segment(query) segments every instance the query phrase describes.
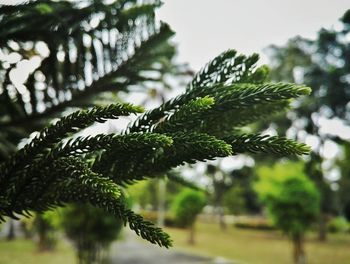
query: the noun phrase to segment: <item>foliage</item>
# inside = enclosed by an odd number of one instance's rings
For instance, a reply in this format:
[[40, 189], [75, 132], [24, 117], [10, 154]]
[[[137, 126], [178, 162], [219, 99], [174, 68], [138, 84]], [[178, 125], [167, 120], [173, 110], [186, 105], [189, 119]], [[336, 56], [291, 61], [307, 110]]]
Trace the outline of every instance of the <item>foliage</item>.
[[38, 247], [40, 251], [48, 250], [52, 250], [56, 248], [57, 240], [57, 232], [56, 232], [59, 227], [59, 218], [57, 212], [58, 211], [48, 211], [43, 214], [39, 214], [35, 215], [33, 223], [33, 230], [38, 236]]
[[282, 230], [282, 231], [291, 236], [302, 234], [309, 228], [317, 216], [319, 209], [319, 194], [313, 183], [311, 182], [303, 172], [303, 165], [299, 163], [276, 164], [273, 168], [261, 167], [258, 172], [259, 179], [255, 186], [257, 192], [261, 200], [266, 206], [270, 216], [276, 226]]
[[[159, 195], [158, 191], [159, 187], [159, 179], [149, 179], [151, 180], [135, 182], [135, 184], [128, 186], [127, 190], [130, 196], [133, 201], [133, 203], [139, 206], [144, 210], [157, 210], [159, 205]], [[161, 179], [166, 181], [166, 187], [165, 208], [167, 209], [169, 208], [176, 195], [180, 192], [183, 187], [183, 185], [171, 180]]]
[[[320, 227], [320, 239], [325, 240], [326, 220], [330, 214], [338, 213], [338, 209], [335, 203], [335, 192], [331, 190], [329, 183], [325, 178], [326, 173], [322, 166], [324, 159], [322, 151], [325, 143], [331, 141], [338, 143], [344, 140], [333, 132], [323, 131], [321, 119], [328, 119], [341, 120], [344, 124], [349, 125], [349, 109], [348, 104], [350, 100], [349, 83], [350, 62], [349, 58], [350, 50], [349, 40], [350, 28], [350, 9], [344, 13], [336, 27], [329, 29], [324, 28], [320, 29], [315, 40], [298, 37], [291, 38], [284, 46], [270, 46], [267, 51], [271, 59], [271, 72], [272, 78], [277, 81], [303, 82], [313, 89], [312, 96], [298, 100], [298, 106], [289, 117], [288, 124], [285, 119], [277, 122], [286, 130], [290, 128], [289, 132], [294, 132], [295, 137], [310, 135], [317, 137], [318, 143], [305, 166], [306, 172], [316, 184], [321, 193], [321, 208], [320, 223], [324, 223]], [[347, 195], [342, 195], [341, 209], [344, 214], [349, 206]], [[339, 184], [341, 193], [348, 193], [348, 187], [345, 179], [343, 184]], [[342, 178], [348, 178], [349, 174], [342, 174]], [[300, 130], [305, 131], [298, 134]]]
[[245, 202], [243, 195], [244, 191], [242, 187], [240, 186], [233, 186], [224, 194], [223, 199], [223, 204], [228, 211], [230, 213], [236, 215], [244, 213], [246, 207]]
[[207, 164], [205, 174], [208, 175], [209, 180], [209, 184], [208, 189], [210, 194], [209, 199], [211, 200], [208, 202], [214, 206], [214, 211], [218, 217], [220, 226], [223, 230], [227, 227], [224, 218], [224, 203], [223, 199], [228, 190], [232, 187], [233, 181], [231, 175], [223, 171], [220, 167], [220, 163], [216, 166], [212, 164]]
[[[68, 1], [55, 1], [37, 0], [14, 6], [2, 5], [0, 11], [0, 47], [3, 54], [0, 69], [1, 95], [0, 95], [1, 161], [14, 151], [18, 142], [32, 132], [43, 127], [47, 123], [46, 119], [58, 116], [67, 108], [93, 105], [108, 92], [128, 91], [135, 85], [143, 86], [166, 83], [163, 77], [165, 73], [179, 72], [171, 62], [175, 49], [167, 40], [174, 34], [166, 24], [157, 25], [154, 18], [154, 11], [160, 4], [158, 0], [141, 3], [131, 0], [113, 1], [109, 3], [100, 0]], [[24, 63], [37, 65], [28, 74], [19, 66]], [[149, 78], [146, 73], [156, 71], [160, 76]], [[10, 78], [21, 70], [21, 77], [17, 81]], [[18, 56], [20, 61], [10, 59]]]
[[328, 224], [328, 231], [331, 232], [335, 233], [342, 232], [348, 232], [350, 228], [350, 223], [345, 219], [347, 218], [341, 217], [334, 217]]
[[[293, 82], [300, 80], [313, 88], [313, 96], [303, 100], [302, 105], [297, 112], [301, 117], [305, 117], [308, 113], [319, 112], [321, 107], [326, 107], [328, 117], [335, 116], [345, 119], [347, 112], [346, 106], [350, 99], [350, 95], [348, 92], [348, 81], [346, 77], [350, 70], [350, 63], [348, 57], [350, 51], [349, 42], [347, 35], [350, 31], [350, 10], [347, 10], [340, 20], [340, 25], [339, 29], [328, 29], [322, 28], [318, 33], [316, 40], [311, 40], [300, 37], [296, 37], [292, 39], [283, 47], [271, 46], [268, 51], [272, 59], [272, 76], [276, 81], [287, 80]], [[307, 119], [305, 126], [311, 129], [311, 119]]]
[[338, 157], [337, 158], [336, 164], [339, 169], [342, 176], [339, 180], [338, 183], [339, 188], [338, 193], [339, 198], [337, 199], [341, 202], [340, 207], [342, 212], [348, 221], [350, 221], [350, 196], [348, 192], [348, 191], [350, 187], [350, 166], [349, 162], [350, 156], [350, 143], [348, 142], [342, 142], [341, 148], [344, 154]]
[[21, 228], [24, 234], [24, 236], [27, 240], [28, 239], [32, 238], [35, 232], [36, 231], [34, 227], [34, 223], [35, 217], [31, 217], [27, 218], [22, 218], [20, 221]]
[[123, 226], [123, 221], [110, 214], [105, 213], [102, 209], [97, 208], [84, 204], [73, 204], [62, 210], [61, 224], [68, 238], [72, 240], [76, 248], [79, 263], [102, 263], [105, 257], [103, 253], [118, 236]]
[[179, 226], [186, 227], [191, 227], [194, 223], [198, 214], [201, 212], [206, 203], [205, 195], [201, 192], [189, 189], [185, 189], [180, 192], [174, 201], [172, 209], [174, 215], [177, 222]]
[[255, 186], [260, 199], [266, 206], [270, 217], [276, 227], [280, 229], [289, 236], [293, 243], [293, 255], [295, 264], [306, 264], [304, 248], [304, 239], [305, 233], [310, 227], [317, 217], [320, 209], [320, 194], [313, 182], [303, 173], [304, 168], [302, 163], [283, 163], [275, 165], [273, 168], [265, 167], [259, 168], [259, 179]]
[[[106, 92], [129, 91], [134, 87], [145, 87], [147, 83], [163, 83], [163, 74], [177, 71], [171, 63], [175, 48], [167, 42], [173, 33], [167, 24], [155, 22], [153, 10], [161, 4], [157, 1], [144, 2], [125, 0], [109, 3], [97, 0], [73, 1], [50, 1], [38, 0], [15, 6], [1, 6], [0, 11], [0, 48], [4, 54], [19, 53], [20, 62], [2, 62], [0, 70], [0, 111], [1, 145], [4, 153], [0, 167], [0, 218], [7, 216], [14, 218], [32, 211], [42, 212], [69, 203], [87, 203], [100, 208], [120, 219], [139, 235], [151, 242], [168, 248], [171, 244], [169, 236], [160, 229], [128, 209], [124, 202], [121, 187], [146, 178], [155, 178], [163, 175], [179, 165], [247, 152], [275, 153], [281, 155], [299, 155], [308, 153], [309, 147], [285, 138], [255, 134], [241, 134], [239, 128], [254, 121], [269, 117], [272, 112], [283, 110], [289, 105], [290, 99], [309, 94], [311, 89], [302, 85], [266, 82], [267, 70], [265, 66], [257, 67], [258, 55], [247, 56], [239, 55], [234, 49], [224, 52], [206, 65], [194, 78], [183, 94], [140, 116], [121, 134], [101, 134], [94, 136], [76, 136], [78, 132], [96, 123], [142, 112], [142, 108], [128, 104], [117, 103], [106, 106], [94, 106], [94, 99]], [[89, 108], [73, 112], [44, 128], [27, 144], [9, 157], [9, 142], [15, 145], [25, 136], [43, 126], [49, 117], [57, 116], [70, 107]], [[22, 84], [15, 83], [11, 77], [18, 65], [26, 59], [40, 61], [39, 66], [33, 70]], [[47, 55], [40, 55], [39, 45], [46, 47], [49, 51]], [[156, 72], [159, 78], [150, 78], [150, 72]], [[170, 177], [184, 183], [182, 177]]]
[[[242, 201], [244, 206], [243, 211], [249, 214], [257, 214], [261, 213], [261, 206], [256, 193], [254, 189], [253, 184], [257, 177], [255, 168], [253, 167], [245, 166], [239, 169], [231, 171], [231, 175], [233, 179], [233, 186], [240, 188], [242, 196], [243, 201]], [[256, 159], [258, 157], [253, 157]]]

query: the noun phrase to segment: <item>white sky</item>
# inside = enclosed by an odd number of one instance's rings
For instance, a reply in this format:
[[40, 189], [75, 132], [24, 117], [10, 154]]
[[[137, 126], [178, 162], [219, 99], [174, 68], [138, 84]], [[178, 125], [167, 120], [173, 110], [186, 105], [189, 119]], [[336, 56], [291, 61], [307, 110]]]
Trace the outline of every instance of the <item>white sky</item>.
[[[283, 44], [290, 38], [296, 35], [307, 37], [314, 37], [317, 31], [322, 27], [332, 27], [350, 6], [350, 0], [164, 0], [164, 4], [160, 9], [158, 13], [160, 19], [168, 23], [176, 33], [174, 40], [178, 43], [180, 61], [187, 62], [197, 71], [208, 61], [226, 49], [233, 48], [241, 53], [248, 54], [256, 52], [262, 55], [262, 49], [271, 44]], [[262, 62], [267, 63], [266, 58], [262, 57]]]

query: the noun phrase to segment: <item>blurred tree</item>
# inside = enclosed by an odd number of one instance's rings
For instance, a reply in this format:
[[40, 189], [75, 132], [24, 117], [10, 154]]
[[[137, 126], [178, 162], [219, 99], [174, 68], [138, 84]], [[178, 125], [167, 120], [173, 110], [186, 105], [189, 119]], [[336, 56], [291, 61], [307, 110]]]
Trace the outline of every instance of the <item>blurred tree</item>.
[[[349, 126], [349, 118], [350, 114], [348, 104], [350, 100], [350, 47], [349, 43], [350, 25], [350, 10], [348, 10], [340, 20], [339, 29], [321, 29], [318, 34], [316, 40], [311, 40], [300, 37], [296, 37], [288, 41], [284, 47], [270, 46], [267, 51], [271, 59], [272, 77], [274, 80], [281, 81], [302, 82], [312, 87], [313, 91], [312, 96], [298, 101], [298, 107], [289, 116], [290, 122], [286, 124], [285, 119], [281, 122], [277, 122], [286, 130], [292, 128], [288, 131], [300, 140], [304, 140], [308, 134], [317, 137], [317, 144], [305, 167], [307, 173], [316, 184], [321, 192], [321, 207], [319, 236], [320, 240], [326, 240], [326, 227], [328, 216], [336, 210], [334, 206], [334, 193], [331, 189], [329, 183], [325, 178], [325, 173], [322, 168], [324, 147], [325, 142], [332, 140], [336, 142], [340, 140], [336, 135], [329, 134], [321, 131], [321, 119], [337, 118], [342, 120]], [[304, 133], [299, 131], [304, 129]]]
[[206, 203], [205, 195], [201, 192], [190, 189], [186, 189], [179, 193], [175, 200], [174, 199], [172, 210], [175, 216], [176, 221], [179, 226], [189, 228], [189, 235], [188, 244], [195, 244], [195, 223], [197, 216], [202, 210]]
[[9, 240], [10, 241], [15, 239], [16, 235], [15, 234], [15, 230], [14, 221], [15, 220], [11, 219], [9, 221], [8, 228], [9, 226], [8, 231], [8, 232], [6, 236], [7, 240]]
[[261, 211], [261, 206], [256, 193], [253, 187], [253, 184], [257, 177], [255, 167], [245, 166], [239, 169], [235, 170], [234, 169], [231, 173], [233, 180], [233, 184], [236, 188], [241, 189], [241, 193], [243, 201], [244, 206], [243, 211], [250, 214], [259, 214]]
[[260, 208], [256, 193], [253, 189], [253, 181], [255, 178], [255, 173], [253, 168], [248, 166], [244, 166], [240, 169], [234, 170], [228, 173], [222, 170], [219, 165], [217, 166], [211, 164], [207, 165], [207, 170], [206, 172], [209, 177], [211, 193], [211, 198], [214, 206], [218, 214], [220, 227], [224, 231], [226, 228], [224, 217], [224, 207], [227, 207], [232, 214], [241, 213], [245, 212], [250, 213], [260, 213]]
[[336, 233], [348, 233], [350, 228], [350, 225], [346, 218], [339, 216], [337, 217], [335, 217], [329, 222], [327, 227], [329, 232]]
[[258, 170], [259, 178], [255, 186], [257, 192], [261, 200], [266, 206], [269, 214], [275, 225], [288, 235], [293, 242], [294, 248], [294, 262], [297, 264], [306, 264], [304, 248], [304, 235], [311, 225], [316, 219], [319, 212], [319, 204], [320, 200], [319, 193], [311, 180], [303, 173], [303, 164], [299, 163], [286, 163], [276, 165], [272, 168], [266, 167], [262, 167]]
[[241, 186], [237, 185], [233, 185], [223, 196], [223, 204], [230, 214], [238, 215], [246, 212], [246, 205], [244, 197], [244, 190]]
[[[132, 185], [128, 186], [128, 192], [134, 203], [138, 204], [143, 209], [158, 210], [158, 203], [159, 197], [158, 191], [159, 179], [151, 179], [147, 181], [142, 181]], [[176, 195], [180, 192], [184, 185], [178, 183], [174, 181], [166, 181], [167, 187], [165, 201], [165, 206], [167, 210], [172, 203]]]
[[49, 211], [42, 214], [36, 214], [35, 219], [34, 217], [33, 227], [32, 227], [36, 232], [38, 236], [38, 247], [39, 251], [41, 251], [54, 250], [56, 245], [57, 240], [56, 233], [59, 224], [58, 221], [58, 216], [56, 211]]
[[350, 156], [350, 143], [348, 142], [343, 142], [341, 146], [343, 151], [343, 156], [336, 161], [336, 164], [340, 171], [341, 177], [337, 183], [338, 183], [338, 199], [340, 210], [340, 214], [346, 217], [347, 220], [350, 221], [350, 197], [349, 193], [350, 185], [350, 162], [349, 164]]
[[72, 204], [62, 210], [61, 224], [66, 234], [73, 242], [76, 248], [78, 263], [82, 264], [103, 263], [107, 260], [108, 255], [107, 250], [111, 243], [116, 239], [117, 239], [123, 226], [123, 221], [114, 217], [114, 216], [105, 212], [101, 209], [90, 206], [92, 205], [80, 204]]
[[219, 223], [221, 230], [226, 230], [226, 225], [224, 217], [224, 208], [223, 199], [225, 194], [232, 186], [232, 179], [229, 174], [225, 173], [222, 169], [221, 171], [220, 165], [216, 166], [208, 163], [206, 173], [209, 176], [210, 180], [210, 184], [209, 188], [213, 189], [212, 190], [211, 193], [211, 197], [213, 204], [218, 216], [219, 216]]
[[[173, 168], [183, 164], [248, 152], [276, 153], [282, 155], [299, 155], [308, 153], [309, 147], [291, 140], [274, 136], [242, 133], [239, 128], [288, 107], [290, 99], [311, 93], [310, 88], [300, 85], [280, 83], [276, 84], [266, 83], [267, 72], [266, 67], [257, 67], [258, 55], [244, 56], [231, 49], [222, 53], [207, 64], [192, 80], [183, 94], [140, 116], [121, 134], [99, 134], [95, 136], [76, 136], [77, 133], [95, 123], [143, 112], [142, 107], [118, 103], [105, 106], [96, 106], [69, 114], [43, 129], [27, 144], [7, 158], [8, 141], [15, 145], [24, 137], [44, 125], [50, 117], [58, 116], [72, 107], [89, 107], [96, 104], [96, 99], [108, 92], [128, 91], [149, 85], [164, 83], [164, 75], [178, 70], [170, 61], [176, 49], [167, 41], [173, 34], [168, 25], [155, 21], [154, 9], [161, 5], [159, 1], [138, 1], [132, 0], [110, 1], [94, 0], [72, 1], [56, 1], [39, 0], [27, 2], [21, 5], [0, 7], [0, 49], [7, 59], [0, 65], [0, 127], [3, 153], [7, 153], [0, 164], [0, 220], [5, 216], [15, 218], [19, 215], [26, 215], [29, 210], [40, 212], [69, 203], [88, 203], [101, 208], [128, 223], [130, 228], [145, 239], [169, 248], [171, 242], [167, 234], [127, 208], [122, 197], [121, 187], [143, 179], [160, 177]], [[34, 66], [27, 74], [22, 73], [21, 64]], [[168, 177], [181, 182], [187, 182], [180, 177]], [[16, 74], [25, 79], [21, 83], [15, 78]]]

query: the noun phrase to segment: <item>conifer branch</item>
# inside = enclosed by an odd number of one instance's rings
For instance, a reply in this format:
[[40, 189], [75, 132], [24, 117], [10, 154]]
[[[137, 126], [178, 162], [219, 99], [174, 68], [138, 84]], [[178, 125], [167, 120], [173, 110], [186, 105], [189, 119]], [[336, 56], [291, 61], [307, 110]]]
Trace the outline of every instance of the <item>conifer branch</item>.
[[14, 180], [17, 178], [15, 176], [8, 180], [8, 176], [17, 166], [17, 171], [20, 166], [24, 167], [25, 164], [29, 164], [33, 162], [38, 154], [42, 155], [45, 150], [52, 147], [70, 134], [78, 132], [78, 131], [91, 125], [95, 122], [103, 123], [108, 119], [115, 119], [121, 116], [125, 116], [131, 113], [137, 113], [143, 111], [142, 108], [128, 104], [116, 104], [105, 107], [96, 106], [90, 110], [85, 110], [77, 111], [65, 117], [64, 117], [54, 124], [44, 129], [28, 144], [14, 155], [6, 162], [2, 163], [0, 166], [0, 189], [4, 188]]
[[231, 135], [237, 128], [251, 124], [257, 121], [267, 120], [267, 119], [272, 117], [275, 114], [286, 111], [290, 108], [290, 102], [287, 100], [284, 101], [264, 104], [253, 105], [249, 107], [238, 109], [229, 110], [224, 113], [217, 112], [207, 116], [207, 121], [201, 126], [201, 131], [206, 131], [208, 134], [216, 136], [220, 138]]
[[194, 88], [179, 96], [165, 103], [159, 107], [147, 112], [136, 120], [128, 129], [129, 132], [150, 131], [154, 125], [163, 119], [173, 111], [177, 109], [181, 106], [196, 98], [208, 96], [214, 98], [215, 104], [206, 113], [208, 116], [226, 112], [230, 110], [236, 110], [262, 104], [280, 102], [278, 101], [299, 97], [310, 93], [311, 89], [305, 86], [293, 84], [279, 83], [255, 84], [238, 83], [238, 84], [227, 85], [221, 84], [203, 88]]
[[55, 148], [50, 151], [47, 156], [42, 160], [47, 160], [50, 156], [52, 160], [53, 159], [64, 156], [80, 156], [86, 153], [90, 154], [96, 151], [109, 150], [113, 150], [113, 152], [138, 151], [142, 151], [143, 148], [156, 148], [161, 147], [168, 146], [172, 144], [172, 139], [165, 135], [154, 133], [145, 133], [141, 134], [137, 133], [132, 133], [130, 134], [124, 135], [108, 134], [110, 135], [100, 134], [93, 137], [80, 137], [71, 139], [66, 143], [62, 144]]
[[244, 55], [238, 55], [236, 51], [237, 50], [229, 49], [218, 56], [208, 63], [194, 76], [193, 80], [190, 85], [189, 89], [195, 88], [212, 86], [216, 84], [223, 83], [229, 84], [241, 82], [247, 82], [247, 78], [253, 73], [254, 69], [259, 58], [258, 54], [254, 54], [248, 57]]
[[124, 173], [130, 172], [133, 167], [139, 166], [140, 159], [144, 159], [163, 148], [167, 148], [173, 144], [173, 140], [171, 136], [154, 133], [144, 133], [142, 134], [133, 133], [122, 136], [116, 136], [122, 140], [122, 144], [114, 144], [113, 147], [109, 148], [99, 156], [96, 157], [92, 166], [93, 171], [109, 176], [117, 182], [120, 183], [117, 175], [121, 175]]
[[292, 140], [282, 137], [254, 134], [243, 134], [245, 135], [234, 136], [230, 136], [223, 139], [226, 142], [232, 146], [232, 151], [236, 154], [247, 152], [256, 153], [273, 153], [279, 155], [302, 155], [310, 153], [310, 149], [306, 144], [298, 143]]
[[154, 129], [150, 129], [153, 131], [162, 133], [175, 132], [180, 130], [183, 131], [194, 131], [199, 122], [203, 122], [203, 116], [206, 114], [207, 110], [211, 108], [214, 104], [214, 99], [210, 97], [206, 96], [206, 97], [194, 99], [190, 101], [186, 104], [182, 106], [174, 113], [165, 117], [165, 120], [161, 121], [154, 125]]
[[[58, 173], [67, 175], [75, 174], [75, 178], [62, 181], [57, 184], [51, 186], [47, 191], [45, 195], [41, 197], [41, 201], [38, 201], [38, 204], [43, 204], [43, 201], [50, 200], [55, 200], [57, 205], [64, 203], [79, 202], [88, 202], [95, 206], [99, 207], [114, 215], [119, 218], [123, 219], [125, 224], [129, 222], [129, 227], [138, 235], [154, 244], [168, 248], [172, 245], [169, 235], [162, 231], [162, 229], [154, 226], [151, 222], [145, 221], [141, 216], [126, 208], [124, 201], [121, 199], [118, 187], [108, 179], [94, 176], [97, 180], [91, 179], [91, 174], [94, 175], [90, 170], [90, 175], [86, 172], [87, 168], [82, 163], [70, 166], [72, 160], [64, 160], [63, 164], [59, 166], [59, 170], [55, 169]], [[45, 210], [45, 208], [36, 208], [36, 210]], [[105, 182], [100, 183], [100, 180], [105, 180]], [[105, 187], [103, 183], [108, 183]], [[110, 188], [114, 186], [118, 189]]]
[[225, 142], [207, 134], [184, 132], [185, 133], [178, 132], [171, 134], [165, 134], [173, 139], [173, 144], [167, 147], [156, 150], [151, 150], [147, 153], [143, 153], [140, 155], [131, 155], [132, 162], [127, 163], [127, 159], [121, 160], [114, 164], [114, 172], [111, 176], [117, 184], [130, 183], [136, 180], [140, 180], [146, 177], [154, 177], [163, 175], [169, 170], [183, 164], [187, 163], [192, 164], [199, 161], [211, 160], [217, 157], [224, 157], [232, 154], [231, 146]]

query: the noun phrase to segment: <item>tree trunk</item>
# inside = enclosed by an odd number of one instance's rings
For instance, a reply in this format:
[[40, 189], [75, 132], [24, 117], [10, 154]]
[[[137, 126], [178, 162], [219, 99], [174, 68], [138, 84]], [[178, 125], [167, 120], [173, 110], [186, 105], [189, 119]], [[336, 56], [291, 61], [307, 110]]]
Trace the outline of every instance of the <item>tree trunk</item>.
[[323, 242], [327, 240], [327, 216], [326, 214], [321, 212], [320, 217], [319, 215], [318, 236], [318, 240]]
[[49, 251], [54, 249], [55, 244], [53, 239], [54, 238], [50, 236], [50, 227], [46, 220], [44, 219], [42, 215], [38, 214], [36, 216], [35, 222], [36, 220], [36, 225], [38, 236], [38, 250], [41, 251]]
[[14, 222], [14, 220], [12, 219], [10, 219], [9, 224], [9, 230], [7, 236], [7, 240], [14, 240], [15, 238]]
[[21, 222], [21, 229], [24, 235], [25, 239], [30, 239], [32, 238], [32, 234], [28, 227], [27, 223], [25, 222]]
[[157, 223], [159, 227], [164, 227], [165, 217], [165, 211], [166, 193], [166, 181], [163, 179], [159, 179], [158, 188], [158, 212]]
[[221, 206], [217, 208], [219, 208], [219, 222], [220, 228], [222, 231], [226, 231], [227, 227], [224, 217], [225, 217], [224, 211], [222, 207]]
[[38, 234], [38, 250], [41, 251], [46, 251], [48, 250], [47, 239], [47, 234], [45, 230], [41, 230]]
[[293, 255], [294, 263], [297, 264], [306, 264], [306, 258], [304, 249], [304, 245], [303, 236], [301, 235], [297, 235], [293, 237], [293, 244], [294, 248]]
[[189, 233], [188, 244], [193, 245], [195, 244], [195, 226], [193, 223], [189, 228]]

